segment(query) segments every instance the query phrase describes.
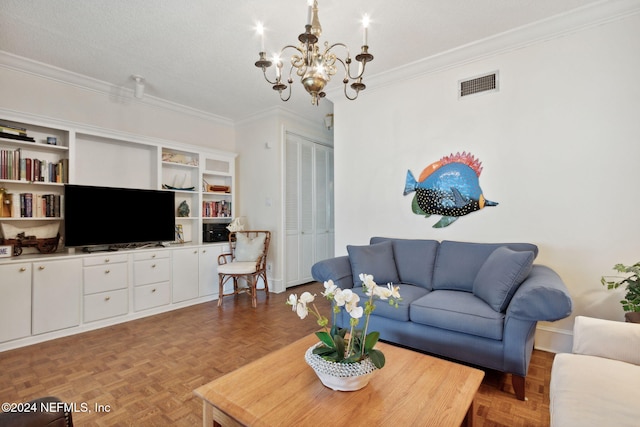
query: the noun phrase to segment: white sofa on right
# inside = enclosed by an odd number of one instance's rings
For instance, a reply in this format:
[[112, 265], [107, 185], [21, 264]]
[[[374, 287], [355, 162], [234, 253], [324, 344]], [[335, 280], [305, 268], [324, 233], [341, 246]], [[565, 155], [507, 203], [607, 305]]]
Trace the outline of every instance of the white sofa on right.
[[562, 353], [555, 356], [552, 368], [550, 384], [550, 403], [551, 427], [593, 426], [640, 427], [640, 405], [637, 400], [640, 393], [640, 324], [620, 322], [579, 316], [575, 320], [572, 353]]

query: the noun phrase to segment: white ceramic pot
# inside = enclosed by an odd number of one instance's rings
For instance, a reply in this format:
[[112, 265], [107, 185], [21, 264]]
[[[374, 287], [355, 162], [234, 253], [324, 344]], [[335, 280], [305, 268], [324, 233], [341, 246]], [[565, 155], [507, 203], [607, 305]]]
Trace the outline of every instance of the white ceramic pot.
[[322, 383], [327, 387], [337, 391], [353, 391], [358, 390], [366, 386], [377, 368], [369, 358], [356, 363], [341, 363], [324, 360], [321, 356], [313, 354], [313, 349], [321, 344], [316, 344], [308, 349], [305, 354], [305, 361], [311, 366]]

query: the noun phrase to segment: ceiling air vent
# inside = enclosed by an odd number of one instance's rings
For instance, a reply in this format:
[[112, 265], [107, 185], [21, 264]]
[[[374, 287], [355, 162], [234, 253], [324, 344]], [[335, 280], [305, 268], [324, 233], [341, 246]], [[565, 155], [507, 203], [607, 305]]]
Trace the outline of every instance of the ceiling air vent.
[[459, 81], [459, 96], [460, 98], [474, 94], [498, 91], [498, 72], [496, 71], [491, 73], [469, 79]]

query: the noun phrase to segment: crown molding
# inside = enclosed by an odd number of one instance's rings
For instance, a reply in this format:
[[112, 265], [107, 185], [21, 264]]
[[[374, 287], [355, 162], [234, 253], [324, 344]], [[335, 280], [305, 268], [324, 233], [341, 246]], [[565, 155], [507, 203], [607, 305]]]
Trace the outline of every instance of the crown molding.
[[[106, 82], [50, 65], [19, 56], [0, 50], [0, 67], [32, 75], [59, 83], [108, 96], [116, 91], [134, 98], [134, 90], [126, 87], [113, 85]], [[146, 94], [142, 99], [136, 99], [136, 102], [158, 108], [172, 111], [214, 122], [225, 126], [234, 127], [234, 121], [230, 119], [159, 98]]]
[[[561, 14], [458, 47], [378, 74], [374, 74], [366, 78], [367, 91], [371, 91], [403, 81], [409, 80], [437, 72], [457, 67], [528, 46], [558, 38], [590, 28], [640, 13], [640, 0], [603, 0], [598, 2]], [[327, 97], [334, 101], [342, 99], [342, 87], [327, 91]]]

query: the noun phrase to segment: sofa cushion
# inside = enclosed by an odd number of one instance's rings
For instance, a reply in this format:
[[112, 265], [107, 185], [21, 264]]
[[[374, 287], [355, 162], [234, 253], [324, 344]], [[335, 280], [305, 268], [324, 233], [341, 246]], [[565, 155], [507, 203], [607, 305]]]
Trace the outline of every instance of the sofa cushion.
[[380, 237], [372, 237], [370, 243], [374, 244], [386, 241], [392, 242], [395, 261], [398, 275], [401, 283], [417, 285], [426, 289], [431, 290], [434, 265], [439, 242], [435, 240], [419, 239], [395, 239]]
[[473, 243], [465, 242], [443, 241], [439, 246], [434, 269], [433, 286], [433, 290], [461, 290], [472, 292], [473, 288], [473, 283], [481, 267], [494, 250], [501, 246], [505, 246], [516, 251], [530, 251], [534, 253], [534, 258], [538, 251], [537, 246], [529, 243]]
[[478, 273], [473, 283], [473, 294], [485, 301], [490, 306], [496, 311], [501, 312], [505, 311], [513, 295], [518, 287], [531, 272], [534, 256], [533, 252], [529, 251], [514, 251], [505, 246], [495, 249], [483, 264]]
[[410, 313], [410, 318], [413, 322], [439, 328], [501, 341], [503, 334], [504, 314], [495, 311], [483, 301], [469, 292], [445, 290], [435, 290], [416, 300], [411, 304]]
[[586, 355], [562, 353], [555, 356], [552, 367], [550, 385], [550, 400], [549, 404], [551, 427], [599, 427], [603, 426], [630, 427], [639, 425], [640, 407], [637, 403], [637, 389], [640, 382], [640, 366], [616, 360]]
[[353, 277], [354, 287], [362, 286], [362, 282], [359, 277], [360, 274], [368, 274], [373, 276], [375, 282], [379, 284], [394, 283], [399, 283], [399, 279], [397, 271], [391, 242], [380, 242], [380, 243], [364, 246], [358, 246], [348, 245], [347, 249], [349, 256]]
[[574, 329], [572, 353], [595, 356], [623, 361], [640, 366], [640, 325], [628, 322], [622, 322], [583, 316], [577, 316], [574, 321]]
[[[375, 311], [372, 313], [377, 316], [400, 321], [409, 321], [410, 319], [409, 312], [411, 303], [427, 294], [429, 291], [421, 287], [408, 284], [399, 284], [399, 290], [402, 300], [398, 302], [398, 307], [392, 306], [388, 303], [388, 300], [381, 300], [377, 298], [374, 299]], [[369, 297], [365, 295], [364, 289], [360, 287], [353, 288], [353, 292], [359, 295], [361, 299], [359, 305], [360, 306], [364, 307], [366, 301]]]

